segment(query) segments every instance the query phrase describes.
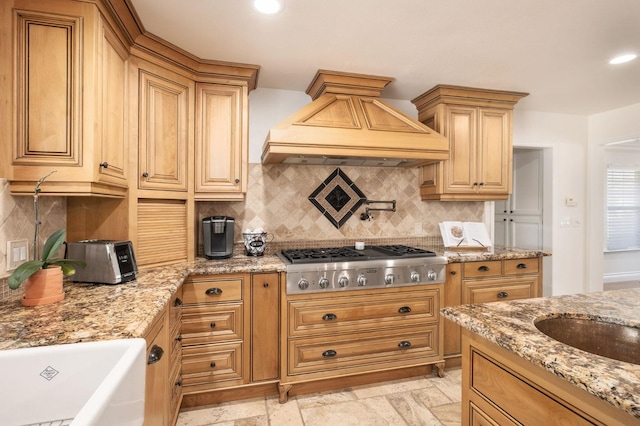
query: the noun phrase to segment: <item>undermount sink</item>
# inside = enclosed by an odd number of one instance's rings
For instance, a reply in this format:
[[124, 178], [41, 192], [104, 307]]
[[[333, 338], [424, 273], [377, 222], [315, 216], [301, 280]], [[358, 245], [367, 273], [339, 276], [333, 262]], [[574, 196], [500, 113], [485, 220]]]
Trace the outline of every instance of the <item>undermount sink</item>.
[[616, 360], [640, 365], [640, 328], [613, 323], [590, 318], [562, 316], [542, 319], [535, 322], [536, 328], [546, 335], [556, 340], [573, 347], [587, 352]]
[[114, 340], [36, 347], [0, 351], [0, 367], [2, 382], [0, 389], [0, 425], [23, 425], [54, 424], [78, 426], [138, 426], [143, 424], [146, 356], [146, 343], [144, 339], [122, 339]]

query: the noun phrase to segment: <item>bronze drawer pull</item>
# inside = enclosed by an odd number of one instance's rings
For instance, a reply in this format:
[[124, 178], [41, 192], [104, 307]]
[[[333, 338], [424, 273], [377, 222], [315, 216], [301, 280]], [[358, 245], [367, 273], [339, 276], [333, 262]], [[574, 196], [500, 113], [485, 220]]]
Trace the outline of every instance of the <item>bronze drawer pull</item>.
[[215, 322], [211, 322], [210, 324], [210, 328], [214, 328], [216, 327], [216, 323]]
[[206, 296], [207, 295], [219, 295], [223, 293], [222, 289], [218, 288], [210, 288], [205, 291]]
[[269, 283], [268, 282], [264, 282], [263, 285], [264, 288], [268, 288], [269, 287]]
[[182, 341], [182, 336], [180, 335], [181, 336], [177, 336], [175, 339], [175, 341], [180, 342]]
[[335, 320], [337, 319], [337, 315], [336, 315], [332, 313], [327, 313], [329, 314], [325, 314], [322, 318], [324, 321], [328, 321]]
[[508, 293], [503, 291], [501, 293], [500, 291], [497, 295], [498, 298], [504, 298], [508, 297]]
[[408, 341], [401, 341], [398, 345], [398, 347], [403, 349], [405, 348], [409, 348], [411, 347], [411, 343]]
[[479, 267], [478, 266], [478, 271], [485, 272], [489, 271], [489, 267], [484, 265]]
[[216, 363], [215, 362], [211, 362], [210, 365], [211, 368], [215, 368], [216, 367]]
[[147, 364], [150, 365], [156, 363], [160, 361], [162, 357], [164, 352], [162, 348], [158, 345], [154, 345], [151, 349], [149, 354], [148, 357]]
[[181, 299], [180, 298], [176, 298], [174, 302], [174, 307], [177, 307], [182, 306], [183, 303]]
[[328, 358], [337, 356], [337, 352], [334, 350], [328, 350], [322, 353], [322, 355], [323, 357]]
[[519, 263], [516, 268], [519, 269], [527, 269], [527, 265], [523, 263]]
[[98, 165], [102, 168], [107, 169], [109, 166], [108, 162], [104, 161], [105, 162], [102, 162]]
[[175, 382], [175, 386], [180, 387], [182, 386], [182, 380], [179, 380]]
[[398, 313], [404, 314], [405, 313], [409, 313], [411, 312], [411, 308], [407, 306], [404, 306], [398, 309]]

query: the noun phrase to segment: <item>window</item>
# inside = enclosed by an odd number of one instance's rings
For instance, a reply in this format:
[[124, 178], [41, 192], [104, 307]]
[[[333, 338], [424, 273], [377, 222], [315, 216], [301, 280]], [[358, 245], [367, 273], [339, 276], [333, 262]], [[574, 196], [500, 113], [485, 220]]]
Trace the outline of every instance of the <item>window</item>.
[[640, 170], [618, 167], [610, 167], [607, 171], [607, 182], [606, 247], [607, 251], [640, 249]]

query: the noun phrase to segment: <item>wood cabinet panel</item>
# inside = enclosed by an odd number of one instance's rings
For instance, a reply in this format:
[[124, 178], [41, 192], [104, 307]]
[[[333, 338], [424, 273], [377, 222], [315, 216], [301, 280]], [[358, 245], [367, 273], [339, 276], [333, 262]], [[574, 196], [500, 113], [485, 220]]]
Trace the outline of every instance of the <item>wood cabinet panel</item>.
[[499, 91], [443, 85], [438, 85], [412, 101], [418, 109], [420, 122], [430, 123], [436, 131], [443, 133], [450, 140], [450, 150], [449, 159], [439, 162], [422, 167], [420, 192], [423, 200], [506, 200], [512, 188], [512, 110], [518, 100], [528, 94], [524, 93]]
[[209, 276], [193, 276], [188, 278], [183, 287], [183, 296], [185, 304], [208, 303], [214, 303], [234, 301], [242, 301], [242, 290], [244, 278], [235, 276], [226, 278], [212, 278]]
[[137, 204], [137, 236], [134, 244], [137, 261], [139, 266], [145, 266], [175, 263], [181, 261], [187, 261], [188, 257], [187, 236], [187, 201], [180, 200], [140, 199]]
[[213, 307], [189, 306], [184, 308], [182, 320], [182, 341], [184, 345], [222, 342], [230, 340], [241, 340], [243, 337], [243, 305], [239, 302], [224, 304]]
[[166, 312], [163, 312], [145, 335], [147, 346], [147, 361], [145, 385], [145, 407], [144, 424], [150, 426], [166, 425], [168, 409], [167, 407], [169, 364], [168, 347], [168, 336]]
[[443, 322], [438, 312], [442, 304], [443, 284], [351, 291], [327, 294], [282, 295], [282, 333], [281, 342], [280, 402], [286, 402], [289, 391], [295, 384], [319, 380], [337, 379], [360, 374], [433, 364], [438, 368], [438, 374], [442, 375], [444, 366], [443, 349]]
[[463, 267], [464, 277], [466, 278], [489, 277], [493, 277], [502, 275], [502, 261], [498, 260], [498, 261], [467, 262], [465, 262]]
[[531, 258], [527, 259], [519, 259], [503, 260], [503, 271], [504, 275], [537, 274], [541, 266], [540, 262], [538, 258]]
[[247, 107], [248, 92], [246, 86], [238, 86], [202, 83], [197, 83], [196, 88], [196, 103], [195, 166], [195, 198], [201, 200], [242, 199], [247, 188], [248, 144]]
[[145, 189], [175, 191], [187, 191], [187, 157], [190, 140], [190, 129], [192, 110], [189, 104], [193, 91], [193, 82], [177, 74], [142, 62], [139, 71], [139, 145], [138, 149], [139, 161], [139, 189]]
[[[2, 13], [12, 18], [11, 33], [6, 35], [15, 42], [3, 67], [15, 67], [4, 71], [9, 77], [11, 90], [1, 92], [3, 102], [11, 106], [10, 146], [2, 159], [13, 195], [31, 195], [36, 181], [54, 170], [58, 171], [41, 186], [42, 194], [124, 197], [127, 191], [126, 167], [128, 155], [125, 135], [125, 72], [128, 53], [95, 4], [80, 2], [44, 2], [17, 0], [13, 9], [13, 2], [2, 2]], [[113, 163], [111, 171], [100, 164]]]
[[513, 375], [478, 352], [471, 351], [471, 389], [488, 400], [497, 407], [510, 407], [510, 415], [516, 418], [514, 424], [537, 424], [543, 419], [553, 419], [552, 424], [573, 425], [592, 425], [595, 424], [583, 418], [563, 405], [554, 400]]
[[536, 297], [539, 287], [539, 278], [536, 276], [526, 278], [470, 281], [463, 282], [463, 294], [462, 303], [482, 303], [513, 300]]
[[182, 367], [182, 374], [184, 391], [187, 392], [191, 391], [190, 386], [202, 384], [212, 384], [243, 379], [242, 345], [241, 341], [232, 343], [215, 345], [189, 346], [183, 348]]
[[[444, 300], [445, 306], [455, 306], [460, 304], [493, 302], [538, 297], [542, 296], [542, 257], [513, 259], [453, 263], [447, 264], [447, 278], [444, 288]], [[447, 359], [447, 365], [459, 365], [461, 358], [461, 327], [448, 320], [444, 320], [444, 352]]]
[[251, 361], [252, 371], [251, 376], [252, 382], [268, 380], [277, 380], [279, 373], [279, 361], [280, 357], [279, 342], [280, 317], [279, 313], [280, 297], [280, 273], [268, 273], [266, 274], [252, 274], [251, 319]]
[[350, 368], [354, 371], [365, 371], [375, 368], [375, 364], [399, 362], [406, 365], [417, 359], [423, 362], [430, 356], [438, 355], [438, 325], [430, 325], [419, 329], [406, 329], [396, 332], [383, 334], [372, 332], [358, 335], [339, 338], [303, 338], [289, 341], [289, 361], [288, 370], [290, 375], [305, 373], [319, 373], [330, 371], [332, 376], [342, 369]]
[[332, 334], [357, 331], [376, 330], [381, 330], [392, 327], [405, 326], [421, 321], [437, 321], [439, 316], [438, 298], [440, 294], [436, 291], [422, 290], [406, 295], [389, 294], [377, 297], [375, 303], [371, 303], [371, 296], [364, 296], [352, 295], [349, 299], [338, 302], [333, 298], [316, 299], [309, 301], [293, 301], [289, 303], [289, 336], [325, 334]]

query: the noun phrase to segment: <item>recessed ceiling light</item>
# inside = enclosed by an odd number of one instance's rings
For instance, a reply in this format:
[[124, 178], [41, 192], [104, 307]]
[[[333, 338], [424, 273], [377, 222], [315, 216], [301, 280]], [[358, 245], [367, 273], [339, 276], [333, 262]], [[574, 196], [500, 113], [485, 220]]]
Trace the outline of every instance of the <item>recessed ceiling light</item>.
[[609, 61], [610, 64], [620, 64], [628, 62], [633, 60], [636, 59], [637, 55], [635, 54], [624, 54], [626, 55], [621, 55], [614, 58]]
[[255, 9], [262, 13], [271, 15], [279, 13], [283, 9], [283, 4], [282, 0], [254, 0], [253, 4]]

